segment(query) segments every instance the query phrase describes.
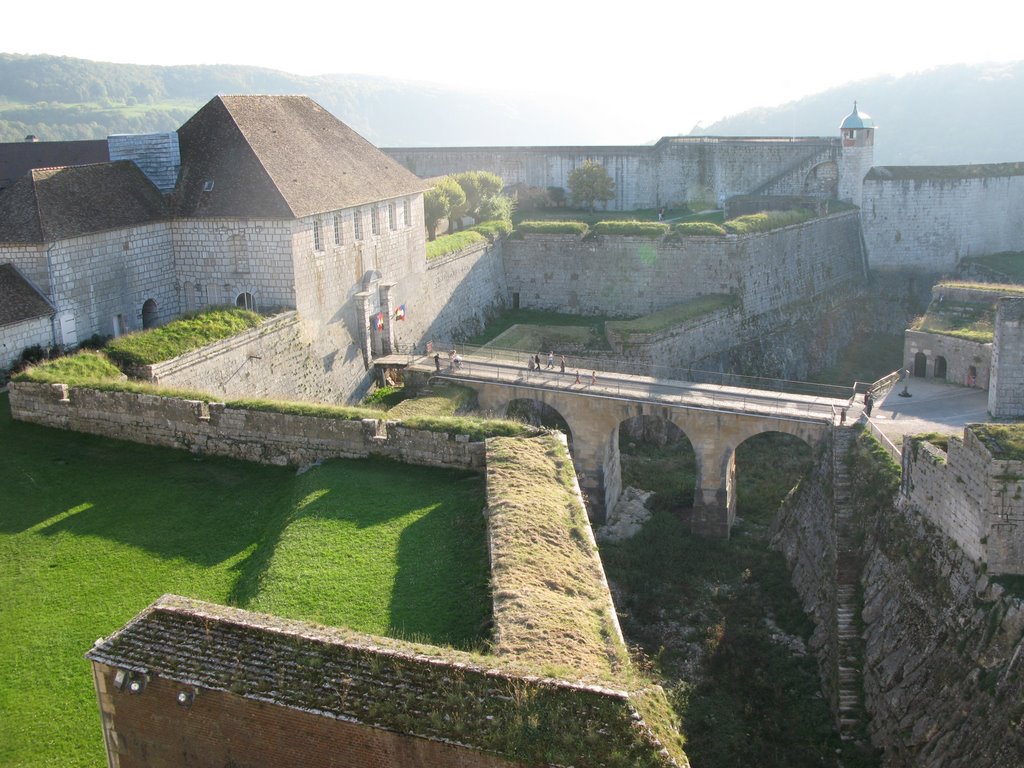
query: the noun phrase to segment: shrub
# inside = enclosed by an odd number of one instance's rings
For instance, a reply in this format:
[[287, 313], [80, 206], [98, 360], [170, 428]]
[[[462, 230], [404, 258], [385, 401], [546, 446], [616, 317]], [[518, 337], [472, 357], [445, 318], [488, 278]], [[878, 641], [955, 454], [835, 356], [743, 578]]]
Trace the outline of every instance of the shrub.
[[723, 236], [727, 234], [726, 230], [720, 225], [710, 222], [689, 222], [676, 225], [673, 231], [678, 235], [683, 237], [698, 236]]
[[726, 231], [733, 234], [749, 234], [767, 231], [804, 222], [815, 217], [814, 212], [806, 209], [796, 209], [787, 211], [767, 211], [738, 217], [724, 222], [723, 226]]
[[485, 221], [471, 228], [467, 231], [480, 233], [491, 242], [493, 242], [500, 237], [510, 234], [512, 230], [512, 225], [510, 220], [497, 219], [495, 220]]
[[238, 308], [225, 307], [177, 319], [162, 327], [123, 336], [110, 342], [105, 350], [108, 357], [123, 367], [146, 365], [169, 360], [218, 340], [229, 338], [260, 324], [262, 318], [256, 313]]
[[586, 235], [589, 229], [587, 223], [576, 221], [522, 221], [516, 227], [516, 232], [523, 234], [563, 234]]
[[478, 231], [470, 230], [464, 230], [456, 233], [439, 237], [435, 240], [428, 242], [426, 248], [426, 260], [436, 259], [449, 254], [457, 252], [475, 243], [486, 242], [487, 238]]
[[669, 232], [669, 225], [658, 222], [643, 222], [635, 221], [600, 221], [593, 228], [594, 234], [615, 235], [633, 235], [652, 238], [660, 238]]

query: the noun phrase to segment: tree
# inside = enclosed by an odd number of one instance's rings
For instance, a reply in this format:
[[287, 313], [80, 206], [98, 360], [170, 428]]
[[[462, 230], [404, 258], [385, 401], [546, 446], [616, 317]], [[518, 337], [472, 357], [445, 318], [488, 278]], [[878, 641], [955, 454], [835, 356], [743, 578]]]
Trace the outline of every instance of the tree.
[[572, 200], [574, 205], [586, 207], [589, 211], [593, 212], [595, 201], [605, 202], [614, 199], [614, 182], [604, 167], [588, 159], [583, 165], [573, 170], [568, 177], [568, 185]]
[[503, 182], [500, 176], [486, 171], [468, 171], [456, 174], [454, 178], [463, 189], [466, 199], [466, 213], [474, 219], [474, 223], [479, 223], [482, 217], [480, 212], [483, 204], [490, 199], [500, 194], [503, 187]]
[[460, 185], [451, 176], [446, 176], [424, 194], [424, 218], [426, 227], [428, 231], [429, 240], [435, 240], [437, 224], [442, 218], [453, 217], [461, 214], [466, 203], [465, 195]]

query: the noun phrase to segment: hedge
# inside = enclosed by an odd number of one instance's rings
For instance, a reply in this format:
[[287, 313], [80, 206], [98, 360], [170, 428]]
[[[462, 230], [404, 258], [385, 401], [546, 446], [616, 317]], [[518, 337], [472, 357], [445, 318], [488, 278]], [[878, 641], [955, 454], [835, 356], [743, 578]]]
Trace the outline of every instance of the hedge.
[[800, 223], [815, 218], [815, 212], [805, 209], [796, 209], [785, 211], [768, 211], [742, 216], [726, 221], [722, 226], [728, 232], [734, 234], [749, 234], [768, 231]]
[[516, 232], [523, 234], [563, 234], [586, 235], [589, 230], [587, 223], [576, 221], [522, 221], [516, 227]]
[[673, 231], [678, 235], [683, 237], [698, 236], [723, 236], [727, 234], [726, 230], [720, 225], [710, 222], [689, 222], [676, 225]]
[[510, 220], [497, 219], [483, 222], [475, 226], [471, 227], [468, 231], [477, 232], [481, 234], [491, 242], [493, 242], [499, 238], [510, 234], [512, 230], [512, 225]]
[[426, 244], [426, 260], [436, 259], [461, 250], [475, 243], [487, 242], [487, 238], [479, 232], [471, 230], [465, 230], [448, 235], [444, 235]]
[[594, 234], [619, 235], [633, 235], [654, 238], [659, 238], [668, 233], [670, 228], [668, 224], [658, 222], [624, 221], [600, 221], [593, 228]]

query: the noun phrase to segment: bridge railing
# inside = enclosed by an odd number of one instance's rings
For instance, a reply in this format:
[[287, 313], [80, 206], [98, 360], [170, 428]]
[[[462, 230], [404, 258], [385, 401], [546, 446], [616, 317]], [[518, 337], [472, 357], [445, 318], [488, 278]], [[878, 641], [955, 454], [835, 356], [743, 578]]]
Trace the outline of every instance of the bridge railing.
[[[764, 390], [768, 391], [849, 400], [856, 395], [854, 387], [788, 380], [700, 370], [690, 367], [675, 367], [667, 365], [641, 365], [627, 361], [601, 357], [566, 356], [566, 374], [579, 372], [581, 378], [588, 377], [594, 372], [616, 373], [679, 382]], [[518, 350], [460, 344], [449, 344], [438, 349], [443, 363], [447, 363], [447, 351], [455, 350], [465, 358], [472, 357], [478, 360], [500, 361], [527, 370], [528, 354]], [[546, 355], [541, 355], [541, 370], [552, 370], [547, 368], [548, 361]], [[560, 357], [556, 356], [553, 369], [559, 371]]]
[[[465, 356], [460, 351], [453, 364], [445, 357], [436, 376], [455, 380], [476, 379], [541, 389], [570, 391], [587, 394], [644, 400], [698, 408], [753, 412], [834, 423], [836, 416], [835, 399], [764, 390], [738, 389], [724, 390], [716, 383], [686, 382], [658, 379], [631, 374], [627, 376], [607, 371], [578, 371], [574, 369], [561, 372], [557, 362], [554, 368], [546, 368], [546, 361], [542, 361], [542, 368], [530, 370], [523, 362]], [[416, 362], [434, 365], [432, 358], [422, 357]]]

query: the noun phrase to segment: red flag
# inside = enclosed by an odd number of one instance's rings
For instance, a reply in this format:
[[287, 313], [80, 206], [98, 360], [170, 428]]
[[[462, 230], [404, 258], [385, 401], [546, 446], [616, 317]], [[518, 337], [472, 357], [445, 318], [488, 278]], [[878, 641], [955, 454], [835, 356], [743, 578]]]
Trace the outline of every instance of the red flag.
[[384, 327], [384, 323], [383, 312], [379, 312], [377, 318], [376, 324], [377, 330], [382, 330]]

